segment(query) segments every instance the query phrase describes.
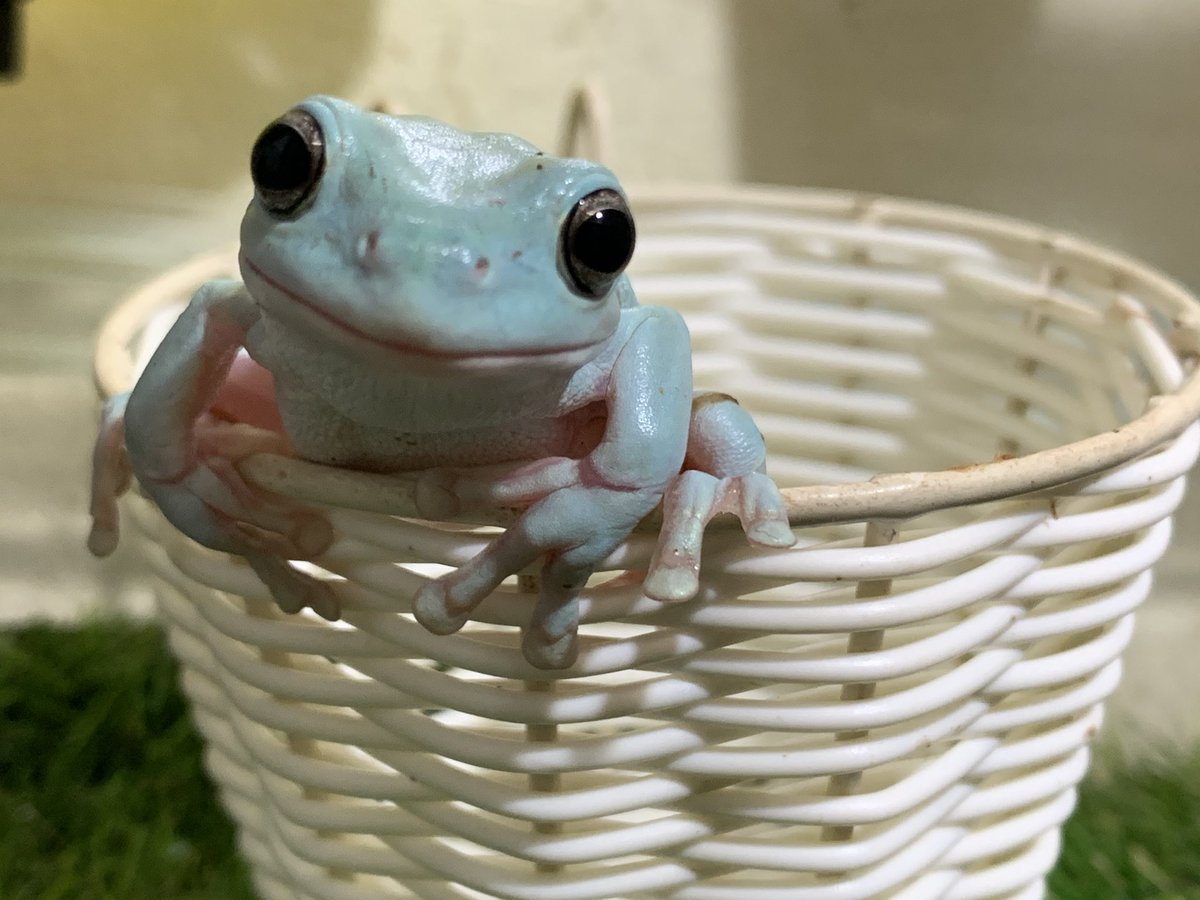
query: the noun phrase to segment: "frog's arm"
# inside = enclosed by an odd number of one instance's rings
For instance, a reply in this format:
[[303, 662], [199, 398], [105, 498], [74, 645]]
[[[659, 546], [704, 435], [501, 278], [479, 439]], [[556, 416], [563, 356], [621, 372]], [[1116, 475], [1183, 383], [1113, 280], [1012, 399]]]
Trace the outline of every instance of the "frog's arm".
[[[119, 535], [119, 515], [116, 500], [128, 487], [131, 468], [157, 501], [194, 466], [194, 424], [220, 385], [258, 312], [241, 284], [230, 279], [204, 283], [156, 349], [132, 392], [116, 395], [105, 404], [93, 453], [90, 550], [101, 557], [115, 550]], [[229, 542], [213, 529], [202, 529], [198, 520], [188, 528], [179, 522], [179, 511], [166, 513], [177, 526], [201, 542], [224, 550]], [[180, 504], [168, 502], [163, 511]], [[194, 514], [182, 518], [200, 520]], [[165, 486], [155, 493], [153, 485]]]
[[240, 282], [224, 280], [204, 284], [158, 346], [130, 395], [115, 398], [107, 405], [93, 461], [93, 530], [88, 545], [101, 555], [115, 547], [118, 527], [115, 499], [124, 487], [119, 443], [122, 436], [130, 467], [142, 486], [174, 526], [203, 545], [245, 556], [283, 605], [310, 605], [327, 616], [337, 612], [330, 592], [286, 566], [278, 556], [305, 557], [321, 551], [329, 542], [332, 530], [320, 516], [253, 489], [243, 481], [235, 466], [237, 459], [255, 452], [287, 452], [288, 443], [281, 434], [209, 420], [206, 414], [260, 313]]
[[679, 472], [687, 448], [692, 376], [690, 342], [685, 323], [675, 311], [651, 306], [646, 319], [633, 330], [612, 367], [606, 392], [607, 418], [604, 434], [595, 449], [584, 458], [548, 457], [519, 466], [504, 465], [463, 469], [436, 469], [423, 473], [418, 482], [417, 499], [422, 514], [432, 519], [452, 517], [466, 509], [527, 505], [558, 489], [579, 485], [622, 490], [664, 488]]
[[212, 402], [230, 369], [250, 327], [258, 321], [258, 308], [239, 281], [219, 280], [204, 283], [156, 349], [130, 395], [125, 414], [126, 444], [135, 473], [143, 480], [160, 483], [179, 482], [195, 465], [195, 423]]
[[[450, 633], [461, 628], [475, 608], [506, 578], [545, 555], [541, 596], [525, 638], [525, 655], [536, 665], [553, 668], [569, 665], [574, 655], [578, 613], [577, 594], [597, 564], [626, 538], [635, 525], [656, 505], [682, 465], [686, 449], [691, 402], [691, 356], [687, 329], [677, 312], [654, 308], [632, 333], [613, 365], [607, 394], [608, 414], [606, 429], [598, 446], [584, 459], [551, 458], [526, 466], [495, 482], [474, 482], [474, 500], [484, 492], [491, 503], [533, 503], [512, 526], [464, 566], [423, 587], [413, 602], [418, 620], [435, 633]], [[443, 484], [443, 498], [457, 496], [466, 483]]]

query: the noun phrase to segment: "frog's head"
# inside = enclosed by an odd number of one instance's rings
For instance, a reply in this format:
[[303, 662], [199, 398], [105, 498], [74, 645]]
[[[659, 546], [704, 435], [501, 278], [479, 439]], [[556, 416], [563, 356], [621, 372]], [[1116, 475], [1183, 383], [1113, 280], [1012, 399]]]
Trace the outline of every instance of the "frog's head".
[[267, 317], [318, 333], [351, 352], [369, 343], [426, 365], [483, 368], [517, 364], [571, 368], [587, 360], [616, 329], [621, 306], [636, 303], [623, 272], [634, 246], [634, 224], [617, 180], [606, 168], [587, 161], [549, 157], [510, 134], [468, 133], [429, 118], [389, 116], [326, 97], [313, 97], [269, 125], [254, 145], [250, 163], [256, 190], [242, 223], [240, 263], [244, 279]]

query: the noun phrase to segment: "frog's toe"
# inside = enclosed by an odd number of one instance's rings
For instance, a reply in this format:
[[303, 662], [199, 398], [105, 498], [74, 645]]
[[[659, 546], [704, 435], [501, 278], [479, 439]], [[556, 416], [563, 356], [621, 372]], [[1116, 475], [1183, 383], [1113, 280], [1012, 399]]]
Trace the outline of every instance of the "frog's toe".
[[670, 564], [659, 561], [656, 566], [652, 566], [643, 582], [643, 592], [652, 599], [667, 603], [682, 602], [693, 598], [699, 590], [699, 558]]
[[436, 521], [446, 520], [457, 516], [461, 511], [461, 502], [454, 489], [455, 478], [453, 473], [445, 469], [431, 469], [420, 473], [416, 480], [414, 497], [418, 511], [425, 518]]
[[307, 604], [316, 614], [328, 621], [338, 621], [341, 617], [341, 604], [331, 586], [321, 581], [312, 579], [311, 588], [308, 595]]
[[119, 518], [114, 514], [106, 516], [98, 515], [94, 512], [92, 525], [87, 540], [87, 547], [92, 554], [97, 557], [105, 557], [114, 552], [119, 542]]
[[93, 520], [87, 543], [90, 552], [97, 557], [109, 556], [115, 549], [120, 536], [118, 498], [129, 488], [131, 473], [128, 458], [123, 444], [124, 426], [123, 416], [128, 394], [123, 394], [109, 400], [105, 405], [101, 421], [101, 428], [93, 449], [90, 512]]
[[301, 553], [302, 558], [309, 558], [319, 555], [329, 548], [335, 537], [333, 526], [326, 517], [318, 513], [300, 512], [293, 516], [291, 529], [287, 536]]
[[747, 538], [753, 543], [770, 548], [785, 548], [793, 546], [796, 539], [789, 523], [786, 502], [773, 480], [763, 473], [753, 473], [733, 480], [739, 489], [728, 493], [740, 499], [740, 508], [734, 510], [741, 521]]
[[766, 547], [778, 549], [783, 549], [793, 546], [796, 541], [796, 537], [785, 517], [782, 521], [775, 519], [755, 521], [745, 528], [745, 532], [747, 537], [752, 543]]
[[577, 633], [573, 630], [556, 638], [551, 638], [534, 629], [526, 630], [522, 644], [522, 651], [525, 658], [530, 664], [540, 669], [557, 670], [568, 668], [576, 661], [578, 654]]
[[248, 554], [245, 559], [267, 587], [276, 603], [284, 613], [295, 614], [307, 607], [331, 622], [340, 618], [341, 608], [335, 592], [329, 584], [297, 570], [281, 558], [265, 554]]
[[489, 548], [459, 568], [425, 584], [414, 597], [413, 609], [416, 620], [434, 634], [444, 635], [456, 632], [466, 624], [477, 607], [485, 600], [508, 573], [507, 568], [496, 563], [495, 542]]
[[716, 512], [722, 482], [710, 474], [696, 470], [686, 470], [673, 483], [663, 500], [663, 524], [655, 551], [642, 587], [647, 596], [663, 602], [677, 602], [691, 599], [698, 591], [703, 536], [706, 525]]
[[534, 666], [543, 669], [563, 669], [573, 664], [577, 658], [578, 648], [577, 636], [580, 612], [579, 594], [593, 571], [593, 565], [574, 563], [558, 554], [542, 567], [540, 593], [529, 624], [524, 632], [522, 648], [525, 658]]
[[97, 557], [105, 557], [111, 554], [117, 547], [120, 535], [120, 515], [118, 503], [119, 491], [105, 491], [94, 487], [90, 511], [92, 522], [87, 541], [88, 550]]
[[413, 610], [416, 620], [430, 632], [439, 635], [447, 635], [459, 631], [469, 618], [470, 609], [463, 610], [461, 605], [455, 603], [451, 593], [451, 587], [444, 578], [427, 583], [419, 589], [413, 600]]

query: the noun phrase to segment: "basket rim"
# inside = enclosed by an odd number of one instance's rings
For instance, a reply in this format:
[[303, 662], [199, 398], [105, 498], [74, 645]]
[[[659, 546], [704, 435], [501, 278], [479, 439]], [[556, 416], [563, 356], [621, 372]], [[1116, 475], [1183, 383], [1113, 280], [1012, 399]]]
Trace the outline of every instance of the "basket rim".
[[[799, 526], [857, 521], [901, 520], [934, 511], [1043, 492], [1092, 477], [1144, 455], [1176, 437], [1200, 417], [1200, 366], [1192, 366], [1175, 390], [1156, 395], [1139, 416], [1112, 430], [1021, 456], [939, 470], [881, 474], [865, 481], [783, 488], [792, 525]], [[1111, 273], [1114, 286], [1138, 283], [1175, 307], [1174, 325], [1187, 350], [1180, 357], [1194, 359], [1200, 346], [1200, 302], [1179, 282], [1137, 259], [1076, 236], [1017, 219], [959, 207], [876, 194], [770, 185], [726, 185], [660, 184], [630, 189], [632, 203], [671, 204], [722, 203], [752, 204], [767, 209], [834, 217], [869, 225], [931, 228], [1030, 251], [1047, 260], [1074, 259]], [[417, 518], [413, 473], [379, 474], [345, 470], [293, 458], [262, 454], [241, 463], [243, 474], [260, 487], [326, 505]], [[104, 399], [131, 388], [134, 363], [129, 350], [137, 331], [166, 298], [190, 295], [202, 281], [228, 271], [236, 250], [232, 247], [199, 255], [164, 272], [132, 292], [105, 318], [96, 337], [94, 375], [98, 392]], [[469, 520], [479, 524], [508, 524], [518, 511], [504, 508], [491, 515], [473, 515]]]

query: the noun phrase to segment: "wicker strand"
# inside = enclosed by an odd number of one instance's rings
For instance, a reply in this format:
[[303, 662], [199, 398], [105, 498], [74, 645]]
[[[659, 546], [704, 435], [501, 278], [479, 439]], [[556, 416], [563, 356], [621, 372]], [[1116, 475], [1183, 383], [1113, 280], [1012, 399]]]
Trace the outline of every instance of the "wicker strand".
[[[882, 648], [885, 629], [872, 629], [853, 632], [848, 636], [846, 652], [850, 654], [878, 652]], [[867, 522], [863, 543], [867, 547], [890, 546], [899, 536], [899, 531], [894, 525], [878, 521]], [[847, 796], [857, 789], [863, 774], [861, 770], [833, 774], [829, 780], [828, 792], [830, 796]], [[875, 696], [876, 683], [872, 681], [847, 682], [842, 686], [840, 699], [844, 702], [867, 701]], [[889, 596], [893, 582], [889, 579], [860, 581], [855, 594], [857, 601]], [[821, 839], [828, 841], [847, 841], [853, 836], [854, 825], [827, 825], [822, 830]], [[868, 730], [838, 732], [835, 736], [836, 741], [857, 741], [867, 738]]]

